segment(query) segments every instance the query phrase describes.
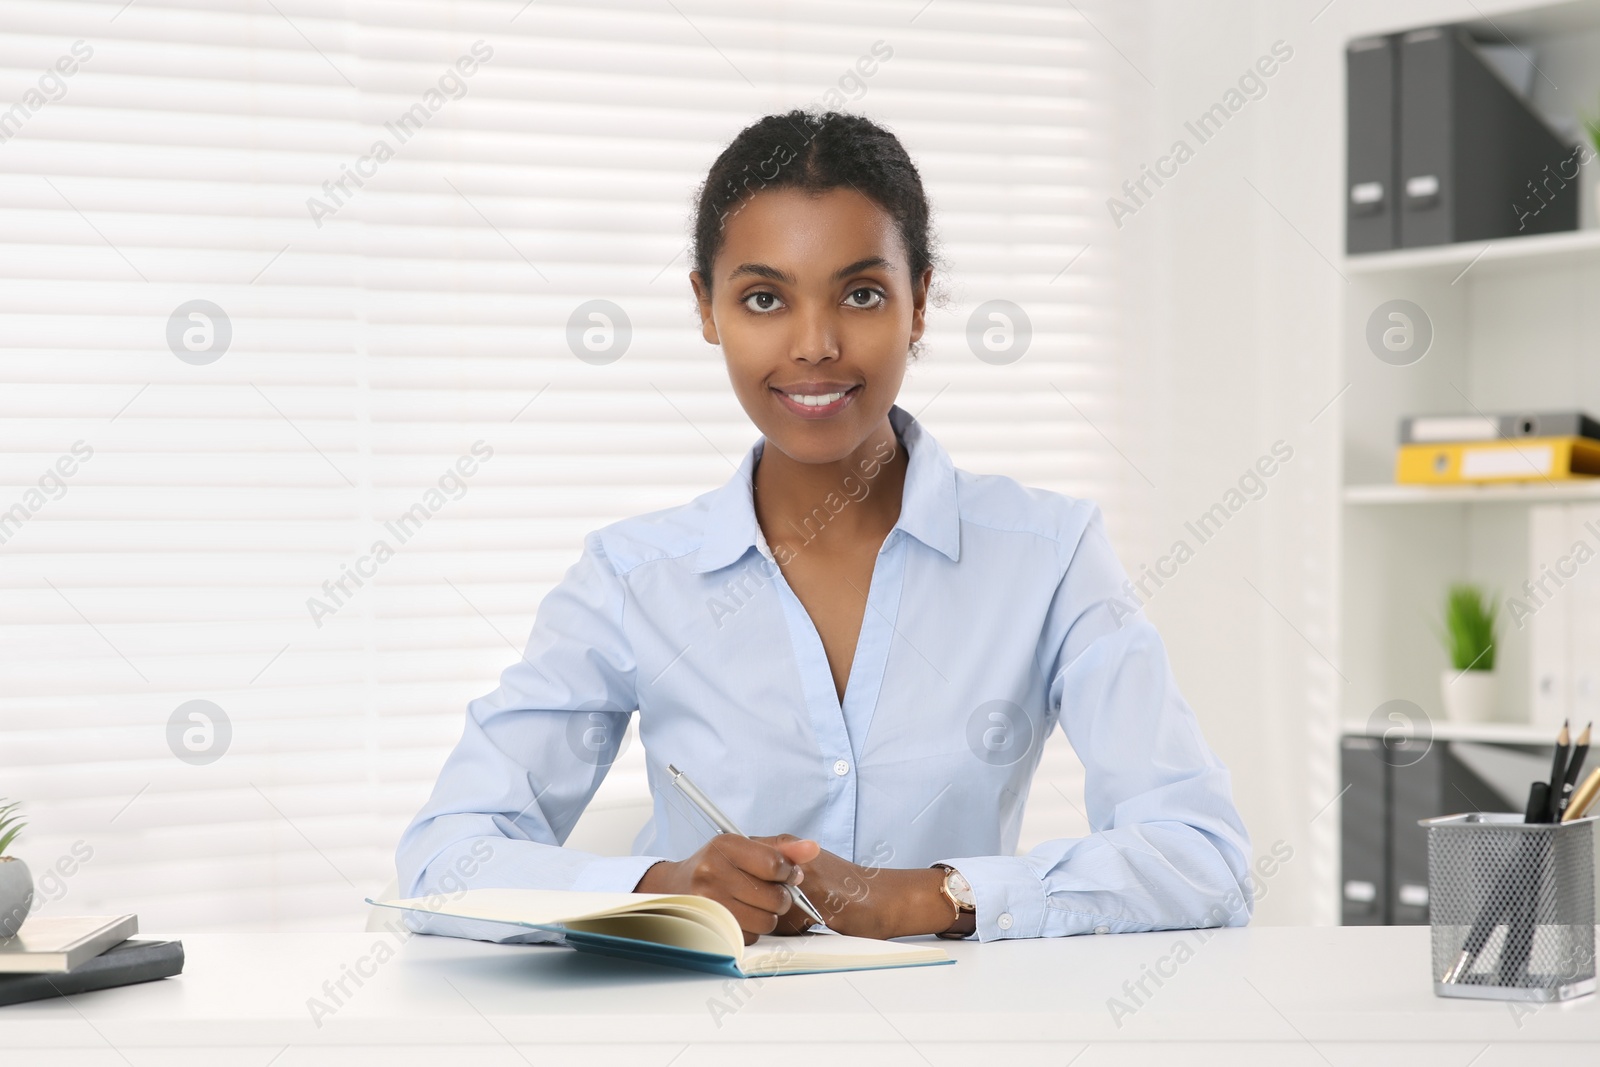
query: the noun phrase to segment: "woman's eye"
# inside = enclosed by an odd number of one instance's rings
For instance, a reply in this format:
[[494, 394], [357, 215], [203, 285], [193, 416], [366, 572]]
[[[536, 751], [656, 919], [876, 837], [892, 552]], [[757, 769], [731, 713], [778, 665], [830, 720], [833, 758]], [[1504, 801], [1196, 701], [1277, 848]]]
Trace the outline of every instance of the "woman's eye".
[[771, 311], [782, 304], [774, 293], [762, 291], [750, 294], [743, 301], [750, 310], [760, 312]]
[[862, 287], [851, 292], [846, 299], [848, 306], [859, 308], [869, 308], [878, 306], [886, 299], [881, 291], [872, 288]]

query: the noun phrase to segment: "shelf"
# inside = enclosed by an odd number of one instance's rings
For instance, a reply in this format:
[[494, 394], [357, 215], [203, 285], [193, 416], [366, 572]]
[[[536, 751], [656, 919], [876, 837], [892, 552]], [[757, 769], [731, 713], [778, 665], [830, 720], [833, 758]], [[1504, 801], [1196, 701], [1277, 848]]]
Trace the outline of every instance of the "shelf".
[[1591, 481], [1494, 485], [1429, 486], [1381, 484], [1346, 486], [1343, 491], [1344, 503], [1352, 505], [1390, 505], [1443, 503], [1454, 504], [1522, 504], [1576, 501], [1600, 501], [1600, 477]]
[[[1447, 721], [1433, 721], [1428, 725], [1433, 740], [1450, 741], [1470, 741], [1553, 746], [1559, 727], [1525, 722], [1504, 722], [1462, 723]], [[1383, 731], [1370, 729], [1366, 722], [1346, 721], [1341, 724], [1341, 734], [1345, 736], [1381, 736]]]
[[1464, 273], [1468, 281], [1477, 275], [1486, 277], [1528, 267], [1538, 268], [1587, 262], [1600, 263], [1600, 229], [1586, 229], [1559, 233], [1517, 237], [1353, 255], [1344, 257], [1344, 271], [1352, 275], [1382, 275], [1400, 272], [1435, 274], [1448, 277], [1452, 282]]
[[[1600, 28], [1600, 0], [1563, 0], [1555, 3], [1505, 4], [1489, 5], [1492, 17], [1473, 4], [1468, 4], [1477, 16], [1460, 22], [1476, 40], [1497, 42], [1509, 40], [1521, 43], [1537, 43], [1538, 39], [1564, 34], [1579, 33]], [[1350, 37], [1362, 37], [1409, 31], [1418, 27], [1417, 15], [1404, 11], [1403, 5], [1368, 5], [1370, 11], [1358, 8], [1348, 24]]]

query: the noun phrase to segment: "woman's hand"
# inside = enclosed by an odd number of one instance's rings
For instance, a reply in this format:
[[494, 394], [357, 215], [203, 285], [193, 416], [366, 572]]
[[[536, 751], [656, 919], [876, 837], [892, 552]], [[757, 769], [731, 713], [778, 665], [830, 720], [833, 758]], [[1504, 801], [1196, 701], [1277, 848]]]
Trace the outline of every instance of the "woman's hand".
[[799, 864], [814, 859], [821, 849], [816, 841], [792, 836], [754, 839], [721, 833], [684, 861], [660, 861], [648, 869], [635, 888], [634, 892], [694, 894], [714, 899], [728, 908], [740, 923], [746, 945], [752, 944], [759, 935], [775, 932], [783, 915], [792, 909], [807, 925], [811, 921], [793, 904], [784, 885], [800, 883], [805, 876]]
[[[806, 896], [822, 915], [829, 928], [840, 934], [879, 939], [948, 930], [954, 920], [953, 909], [939, 889], [944, 873], [937, 869], [905, 869], [861, 866], [820, 848], [814, 859], [802, 861]], [[796, 906], [780, 915], [774, 932], [781, 934], [802, 934], [813, 922]], [[788, 834], [755, 839], [783, 849], [799, 840]]]

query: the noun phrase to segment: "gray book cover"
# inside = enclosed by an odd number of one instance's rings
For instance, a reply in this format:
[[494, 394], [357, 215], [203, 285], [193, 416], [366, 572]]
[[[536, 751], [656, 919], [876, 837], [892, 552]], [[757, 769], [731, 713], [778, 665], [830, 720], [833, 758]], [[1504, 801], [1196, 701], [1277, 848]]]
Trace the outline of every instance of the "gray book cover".
[[1559, 411], [1489, 414], [1411, 416], [1401, 419], [1399, 439], [1401, 444], [1428, 444], [1488, 441], [1529, 437], [1577, 436], [1600, 440], [1600, 423], [1582, 411]]

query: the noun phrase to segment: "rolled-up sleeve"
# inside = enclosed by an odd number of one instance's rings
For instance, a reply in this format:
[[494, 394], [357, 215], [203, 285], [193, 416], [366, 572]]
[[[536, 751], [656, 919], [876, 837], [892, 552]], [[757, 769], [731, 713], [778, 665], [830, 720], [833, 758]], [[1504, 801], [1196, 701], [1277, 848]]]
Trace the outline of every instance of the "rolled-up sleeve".
[[[542, 601], [523, 656], [502, 673], [498, 689], [467, 704], [463, 734], [445, 762], [429, 799], [404, 832], [395, 855], [401, 896], [448, 896], [467, 888], [517, 888], [629, 892], [659, 856], [606, 857], [562, 846], [616, 757], [636, 702], [635, 666], [624, 632], [626, 588], [605, 554], [599, 533], [590, 533], [580, 558]], [[550, 940], [553, 935], [491, 924], [411, 915], [410, 926], [421, 931], [492, 940]]]
[[957, 868], [975, 889], [979, 940], [1244, 925], [1253, 913], [1249, 837], [1232, 799], [1229, 773], [1204, 740], [1195, 715], [1178, 690], [1160, 637], [1125, 587], [1125, 574], [1107, 539], [1098, 510], [1094, 508], [1064, 567], [1041, 646], [1041, 666], [1050, 680], [1049, 701], [1085, 769], [1085, 801], [1091, 834], [1048, 841], [1019, 856], [952, 857], [941, 861]]

